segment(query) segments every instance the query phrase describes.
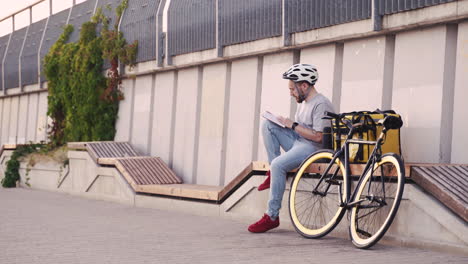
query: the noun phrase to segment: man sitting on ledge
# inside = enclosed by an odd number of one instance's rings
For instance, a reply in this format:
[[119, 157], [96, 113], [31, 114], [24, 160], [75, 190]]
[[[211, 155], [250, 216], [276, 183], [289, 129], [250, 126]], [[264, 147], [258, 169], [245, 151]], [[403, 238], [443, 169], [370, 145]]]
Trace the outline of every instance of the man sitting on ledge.
[[[264, 143], [268, 156], [270, 167], [266, 180], [257, 188], [260, 191], [270, 188], [270, 180], [271, 182], [271, 188], [269, 196], [268, 209], [262, 218], [257, 222], [248, 227], [249, 231], [255, 233], [262, 233], [279, 226], [279, 213], [285, 188], [287, 172], [296, 168], [311, 154], [322, 147], [322, 133], [325, 126], [327, 126], [327, 120], [322, 119], [325, 111], [334, 112], [333, 107], [330, 101], [316, 90], [314, 86], [318, 79], [318, 74], [317, 70], [314, 66], [307, 64], [295, 64], [288, 69], [283, 75], [283, 79], [289, 79], [289, 85], [290, 95], [295, 98], [298, 104], [294, 122], [288, 118], [279, 117], [280, 122], [286, 127], [282, 127], [268, 120], [265, 121], [262, 128]], [[286, 152], [281, 155], [280, 147]]]

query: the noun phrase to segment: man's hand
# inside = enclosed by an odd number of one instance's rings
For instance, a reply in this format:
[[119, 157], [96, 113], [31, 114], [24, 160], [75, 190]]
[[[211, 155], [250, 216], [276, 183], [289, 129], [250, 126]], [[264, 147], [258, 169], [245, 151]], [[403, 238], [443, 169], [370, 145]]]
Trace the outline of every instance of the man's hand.
[[292, 128], [293, 122], [291, 119], [280, 116], [278, 116], [278, 118], [283, 125], [285, 125], [285, 127], [290, 128]]
[[[321, 144], [323, 135], [322, 132], [319, 132], [309, 128], [299, 125], [295, 127], [295, 132], [307, 139]], [[279, 121], [286, 127], [291, 129], [294, 122], [291, 119], [280, 116], [278, 116]]]

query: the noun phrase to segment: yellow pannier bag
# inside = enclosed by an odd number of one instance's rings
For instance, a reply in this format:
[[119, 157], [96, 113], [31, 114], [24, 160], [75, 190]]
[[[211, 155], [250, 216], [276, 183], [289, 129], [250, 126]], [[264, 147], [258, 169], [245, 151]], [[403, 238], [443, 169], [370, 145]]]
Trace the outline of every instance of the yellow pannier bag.
[[[345, 113], [344, 112], [345, 118], [351, 120], [353, 124], [358, 123], [363, 123], [363, 125], [357, 128], [355, 133], [353, 135], [353, 139], [357, 139], [371, 141], [375, 141], [380, 134], [383, 128], [378, 122], [386, 116], [389, 115], [401, 117], [392, 110], [387, 110], [382, 114], [377, 112], [365, 111], [360, 111]], [[346, 138], [349, 131], [345, 124], [334, 119], [331, 124], [331, 130], [324, 130], [331, 132], [330, 136], [331, 140], [327, 143], [324, 139], [324, 147], [336, 150], [340, 149]], [[387, 132], [382, 145], [382, 154], [389, 153], [389, 152], [401, 155], [400, 136], [400, 129], [392, 129]], [[356, 144], [349, 144], [350, 162], [357, 163], [366, 163], [374, 148], [374, 145]]]

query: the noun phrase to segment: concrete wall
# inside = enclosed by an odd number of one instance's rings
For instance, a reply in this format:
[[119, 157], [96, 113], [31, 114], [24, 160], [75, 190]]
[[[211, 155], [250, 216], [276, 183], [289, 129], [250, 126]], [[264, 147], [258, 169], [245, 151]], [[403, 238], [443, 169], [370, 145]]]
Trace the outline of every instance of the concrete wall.
[[468, 97], [468, 22], [459, 23], [458, 32], [458, 36], [456, 60], [456, 73], [454, 97], [453, 118], [452, 154], [451, 158], [451, 162], [456, 163], [467, 163], [467, 154], [466, 154], [468, 143], [468, 122], [465, 120], [468, 115], [468, 109], [466, 101]]
[[41, 93], [37, 96], [39, 96], [38, 110], [37, 115], [37, 127], [36, 136], [35, 140], [38, 142], [42, 141], [46, 141], [47, 137], [47, 126], [48, 122], [47, 113], [47, 93]]
[[228, 70], [231, 71], [231, 64], [220, 63], [218, 64], [211, 64], [204, 67], [203, 76], [201, 101], [199, 142], [197, 158], [197, 184], [212, 185], [220, 185], [221, 182], [220, 177], [224, 171], [225, 164], [223, 162], [225, 150], [223, 145], [224, 135], [226, 104], [229, 98], [230, 87], [226, 85], [230, 76], [227, 75]]
[[152, 109], [153, 105], [152, 101], [153, 97], [153, 76], [150, 75], [137, 78], [135, 83], [133, 100], [134, 100], [133, 112], [130, 141], [139, 153], [146, 155], [149, 153], [149, 138], [152, 118], [151, 117]]
[[[297, 105], [289, 96], [286, 81], [281, 78], [282, 73], [294, 63], [302, 62], [316, 65], [320, 73], [317, 90], [332, 100], [336, 111], [394, 109], [403, 116], [404, 126], [401, 131], [402, 152], [406, 162], [448, 163], [468, 163], [463, 147], [468, 144], [465, 135], [468, 131], [467, 123], [462, 121], [468, 113], [465, 106], [468, 60], [467, 41], [468, 25], [466, 20], [459, 23], [441, 24], [380, 34], [354, 36], [347, 39], [343, 25], [327, 28], [330, 40], [324, 35], [317, 35], [325, 29], [298, 34], [292, 39], [301, 43], [294, 51], [277, 49], [272, 51], [263, 46], [265, 42], [258, 43], [236, 44], [242, 49], [229, 49], [230, 58], [213, 58], [203, 53], [189, 54], [174, 59], [174, 66], [143, 74], [157, 63], [151, 62], [127, 72], [132, 78], [124, 79], [122, 85], [125, 98], [120, 105], [115, 141], [130, 141], [142, 155], [161, 156], [186, 183], [214, 185], [226, 185], [253, 160], [267, 160], [260, 131], [263, 120], [259, 115], [266, 110], [288, 117], [294, 117]], [[7, 97], [0, 97], [0, 139], [2, 144], [26, 141], [46, 140], [47, 108], [47, 93], [36, 93], [14, 96], [20, 89], [10, 89]], [[345, 37], [339, 41], [332, 39], [341, 34]], [[24, 89], [31, 91], [39, 88], [30, 86]]]
[[173, 159], [173, 168], [177, 175], [182, 178], [185, 183], [196, 183], [196, 172], [195, 155], [198, 155], [198, 142], [200, 110], [201, 89], [203, 72], [201, 67], [195, 67], [178, 71], [177, 92], [175, 122]]
[[256, 158], [258, 147], [258, 134], [259, 112], [261, 86], [261, 77], [258, 73], [260, 67], [262, 67], [262, 59], [254, 57], [245, 59], [233, 61], [231, 67], [231, 72], [229, 104], [227, 129], [226, 133], [226, 149], [225, 170], [223, 175], [225, 184], [229, 182], [239, 173], [241, 168], [245, 167], [248, 163]]
[[25, 143], [27, 142], [26, 137], [27, 132], [28, 120], [29, 96], [23, 96], [19, 98], [19, 107], [18, 120], [17, 141], [19, 143]]
[[130, 141], [132, 128], [132, 121], [134, 102], [134, 89], [135, 79], [126, 79], [122, 81], [122, 91], [124, 94], [124, 100], [121, 101], [119, 105], [119, 110], [118, 119], [116, 123], [116, 130], [115, 141]]
[[[281, 53], [268, 55], [263, 57], [262, 82], [260, 114], [266, 111], [270, 111], [272, 113], [286, 117], [291, 117], [295, 114], [295, 109], [290, 109], [296, 105], [292, 104], [292, 100], [289, 94], [288, 84], [287, 80], [283, 80], [281, 77], [284, 72], [294, 63], [293, 52], [283, 52]], [[258, 153], [257, 160], [268, 160], [268, 158], [263, 143], [263, 137], [260, 130], [259, 135]], [[263, 117], [260, 122], [260, 123], [264, 122]], [[261, 131], [261, 124], [259, 127]]]
[[314, 64], [320, 70], [319, 77], [320, 82], [316, 84], [317, 91], [331, 100], [334, 106], [336, 112], [340, 112], [341, 89], [342, 85], [341, 80], [342, 80], [343, 52], [343, 44], [332, 44], [322, 45], [320, 46], [302, 49], [299, 57], [301, 62], [309, 62]]
[[3, 102], [2, 122], [1, 135], [1, 140], [3, 144], [8, 143], [9, 143], [9, 137], [11, 108], [11, 98], [6, 98], [2, 100]]
[[405, 125], [402, 131], [402, 149], [407, 161], [415, 162], [419, 161], [437, 163], [444, 158], [439, 144], [452, 144], [441, 137], [442, 109], [448, 106], [441, 104], [444, 90], [444, 58], [446, 46], [446, 38], [447, 30], [445, 25], [416, 31], [403, 32], [396, 35], [395, 46], [395, 67], [393, 85], [393, 109], [403, 116]]
[[36, 137], [37, 117], [38, 117], [39, 95], [37, 94], [30, 94], [29, 97], [29, 105], [28, 109], [29, 109], [28, 113], [27, 122], [27, 142], [31, 142], [30, 141], [34, 142]]
[[19, 94], [16, 96], [4, 97], [0, 97], [0, 118], [1, 122], [0, 133], [0, 144], [23, 144], [29, 142], [38, 142], [42, 140], [46, 140], [46, 123], [48, 119], [46, 115], [47, 109], [47, 92], [39, 92], [41, 93], [23, 94]]
[[151, 149], [150, 154], [153, 156], [160, 156], [167, 164], [172, 165], [172, 159], [173, 137], [175, 120], [174, 116], [175, 108], [176, 88], [177, 72], [171, 71], [156, 75], [156, 81], [153, 105], [153, 119], [151, 133]]
[[343, 69], [340, 111], [346, 112], [360, 110], [369, 110], [382, 109], [383, 82], [384, 76], [385, 40], [385, 36], [352, 41], [344, 43]]

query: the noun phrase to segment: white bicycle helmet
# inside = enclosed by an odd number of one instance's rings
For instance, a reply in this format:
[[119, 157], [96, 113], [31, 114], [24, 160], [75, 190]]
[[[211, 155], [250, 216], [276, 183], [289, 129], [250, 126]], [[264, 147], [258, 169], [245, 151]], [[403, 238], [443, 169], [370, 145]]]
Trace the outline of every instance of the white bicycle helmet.
[[283, 79], [293, 80], [291, 81], [298, 82], [305, 81], [312, 85], [313, 85], [317, 82], [318, 78], [318, 72], [315, 66], [308, 64], [296, 64], [292, 66], [283, 74]]

